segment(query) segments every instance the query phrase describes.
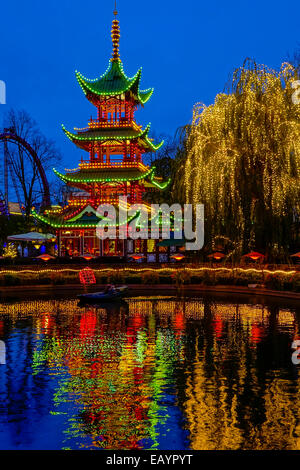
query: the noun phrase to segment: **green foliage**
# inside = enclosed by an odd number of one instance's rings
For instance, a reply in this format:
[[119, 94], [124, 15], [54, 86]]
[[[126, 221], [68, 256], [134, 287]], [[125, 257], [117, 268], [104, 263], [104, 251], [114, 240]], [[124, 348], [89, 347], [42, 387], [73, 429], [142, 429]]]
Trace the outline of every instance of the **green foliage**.
[[108, 284], [109, 282], [109, 280], [110, 272], [103, 271], [105, 272], [95, 272], [96, 283], [99, 284]]
[[53, 279], [51, 275], [49, 274], [42, 274], [42, 273], [37, 276], [38, 278], [39, 283], [43, 285], [49, 285], [53, 283]]
[[293, 277], [291, 281], [291, 290], [295, 291], [296, 292], [300, 292], [300, 273], [299, 273]]
[[282, 276], [281, 278], [279, 274], [272, 274], [274, 275], [268, 274], [266, 277], [265, 281], [265, 285], [268, 289], [275, 290], [281, 290], [283, 287], [283, 281]]
[[191, 276], [189, 272], [184, 270], [176, 270], [173, 276], [173, 280], [174, 279], [177, 286], [181, 286], [185, 284], [189, 284], [191, 281]]
[[113, 270], [107, 275], [108, 283], [115, 284], [123, 284], [125, 280], [125, 278], [124, 271], [120, 270]]
[[[1, 216], [0, 231], [0, 241], [3, 245], [9, 235], [17, 234], [22, 233], [29, 232], [33, 229], [32, 224], [32, 220], [28, 222], [24, 217], [16, 215], [11, 215], [8, 219], [8, 217]], [[35, 229], [36, 231], [36, 226]]]
[[18, 275], [6, 274], [4, 276], [4, 285], [9, 286], [17, 286], [21, 284], [21, 280], [19, 276]]
[[160, 278], [159, 273], [151, 271], [147, 271], [142, 274], [141, 279], [142, 283], [147, 285], [151, 284], [149, 285], [159, 284], [160, 282]]
[[[96, 274], [96, 279], [98, 284], [105, 284], [109, 283], [118, 284], [143, 284], [146, 286], [165, 284], [175, 284], [179, 288], [189, 284], [207, 286], [215, 286], [219, 285], [234, 286], [247, 286], [251, 284], [265, 285], [267, 289], [300, 292], [300, 273], [289, 274], [283, 273], [271, 273], [265, 274], [260, 272], [232, 270], [228, 271], [214, 271], [206, 269], [200, 271], [186, 270], [175, 270], [172, 274], [168, 271], [146, 271], [142, 273], [136, 273], [119, 269]], [[0, 276], [0, 286], [11, 286], [62, 285], [79, 285], [79, 278], [77, 272], [64, 273], [58, 272], [40, 272], [26, 273], [21, 271], [13, 274], [9, 273], [2, 273]]]

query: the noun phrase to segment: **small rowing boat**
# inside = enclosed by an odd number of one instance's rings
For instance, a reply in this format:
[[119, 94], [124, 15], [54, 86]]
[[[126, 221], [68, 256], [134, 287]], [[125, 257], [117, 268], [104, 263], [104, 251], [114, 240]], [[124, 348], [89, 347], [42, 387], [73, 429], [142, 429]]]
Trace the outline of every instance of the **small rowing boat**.
[[81, 294], [77, 296], [80, 300], [82, 302], [91, 302], [89, 301], [98, 302], [111, 301], [115, 300], [120, 299], [125, 295], [128, 290], [128, 286], [119, 286], [121, 287], [116, 287], [105, 290], [101, 292], [91, 293], [85, 294]]

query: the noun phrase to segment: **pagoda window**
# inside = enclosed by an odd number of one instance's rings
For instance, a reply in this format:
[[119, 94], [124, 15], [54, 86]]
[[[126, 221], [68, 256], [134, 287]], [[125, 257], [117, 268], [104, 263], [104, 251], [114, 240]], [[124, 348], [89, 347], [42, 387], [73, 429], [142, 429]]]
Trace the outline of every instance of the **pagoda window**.
[[135, 250], [134, 248], [135, 253], [142, 253], [143, 249], [143, 240], [139, 239], [135, 240], [134, 239]]
[[121, 105], [120, 106], [120, 122], [125, 122], [127, 121], [125, 108]]
[[110, 163], [110, 148], [108, 147], [105, 149], [104, 147], [103, 152], [103, 156], [105, 155], [106, 158], [105, 159], [106, 163]]
[[129, 253], [133, 253], [134, 248], [133, 245], [133, 240], [128, 240], [127, 243], [127, 252]]
[[155, 240], [150, 239], [150, 240], [145, 241], [147, 242], [147, 252], [150, 253], [155, 253], [156, 251], [156, 244]]
[[95, 151], [93, 147], [90, 149], [90, 159], [92, 162], [95, 158]]
[[107, 121], [107, 110], [106, 106], [103, 106], [101, 116], [101, 120], [106, 121]]
[[99, 147], [98, 150], [98, 158], [101, 163], [103, 163], [103, 151], [101, 147]]
[[75, 257], [80, 255], [80, 239], [79, 237], [73, 238], [64, 238], [64, 236], [62, 236], [61, 245], [61, 249], [64, 256]]
[[104, 240], [103, 241], [103, 254], [107, 256], [122, 256], [124, 251], [123, 244], [123, 240], [112, 240], [106, 239]]
[[133, 144], [131, 142], [130, 144], [130, 160], [133, 161], [134, 159], [134, 155], [135, 149]]
[[90, 233], [88, 234], [84, 234], [83, 243], [83, 254], [89, 254], [96, 255], [94, 256], [100, 255], [100, 240], [96, 237], [95, 233]]

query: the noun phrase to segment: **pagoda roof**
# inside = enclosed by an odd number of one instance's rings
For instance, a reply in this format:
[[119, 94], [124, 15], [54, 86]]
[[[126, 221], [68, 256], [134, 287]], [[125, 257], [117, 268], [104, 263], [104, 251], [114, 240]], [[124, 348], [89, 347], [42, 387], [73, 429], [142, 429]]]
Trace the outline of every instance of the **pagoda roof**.
[[98, 141], [104, 141], [122, 142], [125, 140], [131, 140], [138, 139], [143, 145], [147, 151], [156, 151], [163, 145], [164, 141], [163, 141], [156, 145], [151, 140], [148, 135], [149, 133], [151, 124], [147, 124], [149, 125], [143, 130], [138, 128], [136, 130], [132, 127], [113, 127], [109, 128], [105, 127], [87, 130], [83, 132], [79, 132], [76, 134], [69, 132], [62, 124], [62, 128], [68, 138], [78, 146], [81, 148], [85, 149], [86, 143]]
[[65, 183], [100, 183], [115, 182], [136, 181], [141, 180], [147, 178], [154, 179], [155, 167], [153, 167], [145, 171], [138, 168], [126, 168], [112, 167], [110, 168], [104, 168], [90, 169], [86, 168], [84, 169], [80, 169], [76, 172], [63, 174], [54, 169], [53, 170], [58, 177]]
[[[104, 219], [96, 213], [98, 212], [92, 207], [88, 205], [81, 210], [76, 212], [68, 207], [66, 207], [62, 213], [58, 215], [53, 215], [39, 214], [34, 210], [32, 210], [32, 215], [37, 219], [53, 228], [75, 229], [84, 228], [96, 228], [100, 221]], [[117, 227], [124, 226], [129, 223], [138, 216], [139, 212], [138, 210], [134, 215], [130, 217], [122, 224], [116, 224], [112, 223], [111, 225]], [[74, 213], [72, 217], [71, 211]]]
[[110, 61], [109, 65], [105, 73], [99, 78], [93, 79], [89, 79], [83, 76], [80, 72], [76, 71], [76, 77], [78, 82], [86, 96], [91, 101], [98, 96], [113, 96], [125, 94], [127, 92], [131, 92], [137, 103], [144, 105], [150, 98], [154, 90], [152, 87], [146, 90], [140, 90], [140, 83], [142, 70], [141, 67], [134, 76], [130, 78], [125, 74], [121, 60], [119, 59]]
[[109, 168], [94, 168], [90, 169], [88, 168], [80, 169], [74, 172], [63, 174], [53, 168], [54, 173], [65, 183], [75, 187], [85, 187], [92, 183], [108, 184], [115, 183], [119, 183], [144, 180], [147, 187], [152, 187], [164, 190], [170, 183], [170, 177], [167, 181], [163, 182], [161, 178], [155, 176], [156, 167], [153, 167], [144, 171], [140, 168], [129, 168], [111, 167]]
[[[33, 208], [31, 214], [37, 219], [53, 228], [73, 229], [90, 228], [96, 228], [100, 221], [104, 219], [107, 220], [107, 217], [102, 217], [92, 205], [88, 204], [85, 206], [78, 210], [75, 209], [69, 206], [64, 207], [59, 214], [52, 214], [47, 211], [42, 214], [38, 214]], [[124, 227], [140, 215], [140, 211], [138, 208], [136, 212], [125, 221], [119, 224], [112, 221], [106, 225], [117, 227]], [[160, 213], [153, 216], [151, 214], [150, 220], [154, 221], [161, 217]], [[152, 212], [150, 206], [145, 205], [148, 214]], [[116, 214], [118, 214], [118, 206], [115, 206]]]

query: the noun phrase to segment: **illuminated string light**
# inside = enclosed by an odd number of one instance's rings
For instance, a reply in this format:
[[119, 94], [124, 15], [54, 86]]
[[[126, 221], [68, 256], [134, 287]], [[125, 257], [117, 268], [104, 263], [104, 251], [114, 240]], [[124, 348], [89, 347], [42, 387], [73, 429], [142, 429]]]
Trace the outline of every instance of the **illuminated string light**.
[[[180, 271], [187, 271], [196, 274], [204, 271], [213, 272], [218, 272], [225, 271], [223, 272], [242, 273], [253, 273], [262, 274], [262, 270], [251, 268], [246, 269], [244, 268], [235, 268], [215, 267], [217, 268], [203, 267], [196, 268], [190, 267], [174, 268], [170, 267], [156, 268], [147, 267], [141, 268], [126, 267], [118, 268], [118, 272], [129, 272], [136, 273], [149, 272], [168, 273], [172, 273]], [[34, 270], [30, 269], [18, 270], [0, 270], [0, 274], [11, 274], [34, 273], [65, 273], [69, 272], [78, 273], [82, 268], [74, 269], [76, 268], [63, 268], [61, 269], [40, 269]], [[295, 270], [288, 271], [280, 270], [276, 270], [272, 271], [264, 268], [263, 272], [269, 274], [273, 275], [280, 274], [291, 276], [298, 272]], [[98, 273], [107, 272], [111, 272], [113, 268], [106, 268], [104, 267], [100, 269], [93, 269], [94, 272]]]
[[258, 225], [262, 225], [265, 220], [264, 215], [273, 217], [274, 222], [268, 224], [268, 228], [280, 241], [278, 228], [280, 224], [276, 218], [288, 216], [293, 210], [300, 212], [300, 107], [292, 102], [293, 82], [297, 76], [296, 70], [292, 65], [284, 63], [279, 73], [264, 66], [245, 66], [235, 72], [232, 84], [232, 93], [217, 95], [214, 104], [207, 107], [202, 104], [195, 105], [191, 127], [187, 142], [187, 159], [184, 166], [184, 178], [178, 177], [178, 185], [183, 188], [188, 203], [203, 203], [205, 207], [206, 219], [212, 232], [211, 237], [226, 233], [240, 242], [242, 246], [245, 239], [249, 247], [255, 247]]
[[90, 136], [85, 135], [81, 136], [77, 134], [74, 134], [69, 131], [62, 124], [62, 129], [69, 139], [75, 143], [80, 142], [93, 142], [102, 141], [111, 142], [118, 141], [129, 140], [129, 141], [138, 139], [145, 140], [151, 150], [155, 151], [159, 149], [163, 145], [164, 141], [163, 141], [156, 145], [149, 139], [148, 134], [152, 123], [149, 123], [146, 128], [137, 134], [127, 135], [123, 135], [116, 134], [115, 136], [111, 135], [106, 135], [98, 136], [94, 135]]

